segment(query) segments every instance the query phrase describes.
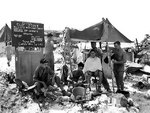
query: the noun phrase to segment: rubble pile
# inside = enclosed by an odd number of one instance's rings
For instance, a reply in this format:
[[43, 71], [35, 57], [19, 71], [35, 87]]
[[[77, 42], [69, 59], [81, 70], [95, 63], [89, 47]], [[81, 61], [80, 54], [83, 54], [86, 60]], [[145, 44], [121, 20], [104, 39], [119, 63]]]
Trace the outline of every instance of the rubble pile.
[[1, 75], [0, 81], [4, 83], [0, 83], [1, 88], [0, 89], [0, 111], [4, 113], [12, 113], [10, 112], [14, 113], [14, 112], [18, 113], [22, 107], [25, 108], [26, 108], [26, 106], [27, 102], [31, 99], [28, 96], [24, 97], [23, 97], [19, 94], [18, 89], [17, 89], [15, 84], [9, 84], [9, 82], [6, 82], [5, 79], [1, 78], [4, 76]]
[[19, 91], [16, 86], [16, 84], [11, 84], [5, 81], [5, 78], [2, 78], [2, 75], [0, 80], [4, 82], [6, 84], [0, 84], [1, 86], [1, 90], [0, 88], [1, 94], [0, 92], [1, 96], [0, 100], [1, 102], [0, 104], [1, 112], [6, 113], [23, 113], [27, 112], [38, 113], [44, 112], [42, 113], [49, 112], [53, 112], [51, 111], [57, 112], [61, 112], [59, 111], [66, 113], [66, 112], [71, 113], [80, 113], [83, 111], [88, 113], [92, 112], [105, 113], [112, 113], [112, 109], [117, 113], [138, 113], [139, 111], [138, 107], [134, 105], [134, 103], [131, 98], [127, 98], [123, 96], [125, 95], [119, 94], [104, 94], [97, 96], [92, 97], [92, 93], [90, 92], [86, 95], [88, 99], [83, 105], [83, 107], [82, 108], [81, 103], [77, 103], [73, 101], [71, 101], [71, 97], [68, 97], [60, 95], [55, 95], [58, 97], [53, 100], [52, 101], [52, 97], [51, 93], [48, 93], [46, 97], [41, 97], [41, 98], [37, 100], [30, 95], [31, 94], [22, 95]]

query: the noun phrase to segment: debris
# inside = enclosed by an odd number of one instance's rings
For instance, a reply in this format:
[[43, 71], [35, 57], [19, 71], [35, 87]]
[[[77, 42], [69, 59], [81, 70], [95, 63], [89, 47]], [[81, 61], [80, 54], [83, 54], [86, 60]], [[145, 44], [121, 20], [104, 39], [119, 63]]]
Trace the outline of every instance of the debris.
[[148, 90], [145, 95], [145, 98], [150, 99], [150, 90]]
[[70, 97], [66, 96], [60, 96], [54, 101], [58, 103], [63, 102], [67, 102], [65, 101], [69, 102], [70, 101]]
[[132, 98], [128, 98], [128, 103], [129, 107], [134, 106], [134, 103]]
[[128, 107], [128, 101], [126, 97], [124, 96], [122, 96], [120, 100], [120, 105], [123, 107]]

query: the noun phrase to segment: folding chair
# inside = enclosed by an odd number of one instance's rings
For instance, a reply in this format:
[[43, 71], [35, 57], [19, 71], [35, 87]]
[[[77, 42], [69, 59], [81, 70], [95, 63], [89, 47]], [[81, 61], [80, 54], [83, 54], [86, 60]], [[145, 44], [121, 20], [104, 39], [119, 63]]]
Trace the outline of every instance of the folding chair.
[[[98, 89], [99, 84], [98, 86], [99, 81], [99, 77], [97, 76], [90, 75], [91, 77], [90, 78], [90, 82], [87, 84], [86, 85], [87, 89], [88, 87], [91, 92], [91, 80], [92, 80], [96, 88], [96, 92]], [[103, 72], [103, 71], [101, 71], [102, 73], [102, 77], [104, 73]], [[94, 78], [94, 79], [93, 80], [93, 78]]]

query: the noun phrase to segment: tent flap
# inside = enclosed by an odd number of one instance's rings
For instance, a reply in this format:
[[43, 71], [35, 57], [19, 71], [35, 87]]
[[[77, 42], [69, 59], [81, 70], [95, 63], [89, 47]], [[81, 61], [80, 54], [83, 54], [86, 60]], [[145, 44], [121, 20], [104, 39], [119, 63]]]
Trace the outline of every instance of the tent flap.
[[101, 37], [103, 34], [103, 23], [101, 22], [88, 28], [83, 30], [84, 31], [80, 31], [75, 29], [70, 30], [70, 38], [74, 39], [83, 40], [97, 40], [97, 41], [101, 39]]
[[0, 42], [6, 42], [11, 41], [11, 30], [7, 24], [3, 27], [2, 28], [0, 31]]
[[[70, 36], [71, 40], [79, 40], [79, 41], [81, 40], [90, 41], [92, 40], [104, 42], [105, 41], [110, 42], [121, 41], [119, 42], [131, 43], [132, 41], [130, 40], [125, 36], [110, 23], [108, 19], [106, 19], [104, 23], [104, 21], [101, 21], [101, 22], [97, 24], [87, 28], [82, 31], [81, 31], [74, 29], [70, 29]], [[106, 22], [108, 25], [108, 27], [105, 26]]]

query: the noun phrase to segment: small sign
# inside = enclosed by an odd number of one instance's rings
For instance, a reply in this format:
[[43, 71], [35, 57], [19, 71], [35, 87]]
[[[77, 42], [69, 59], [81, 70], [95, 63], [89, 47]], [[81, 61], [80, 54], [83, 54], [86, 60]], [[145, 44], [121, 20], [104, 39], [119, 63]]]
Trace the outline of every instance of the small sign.
[[12, 46], [19, 47], [43, 47], [45, 46], [44, 35], [44, 24], [38, 23], [25, 22], [17, 21], [13, 21], [11, 22], [12, 38]]

